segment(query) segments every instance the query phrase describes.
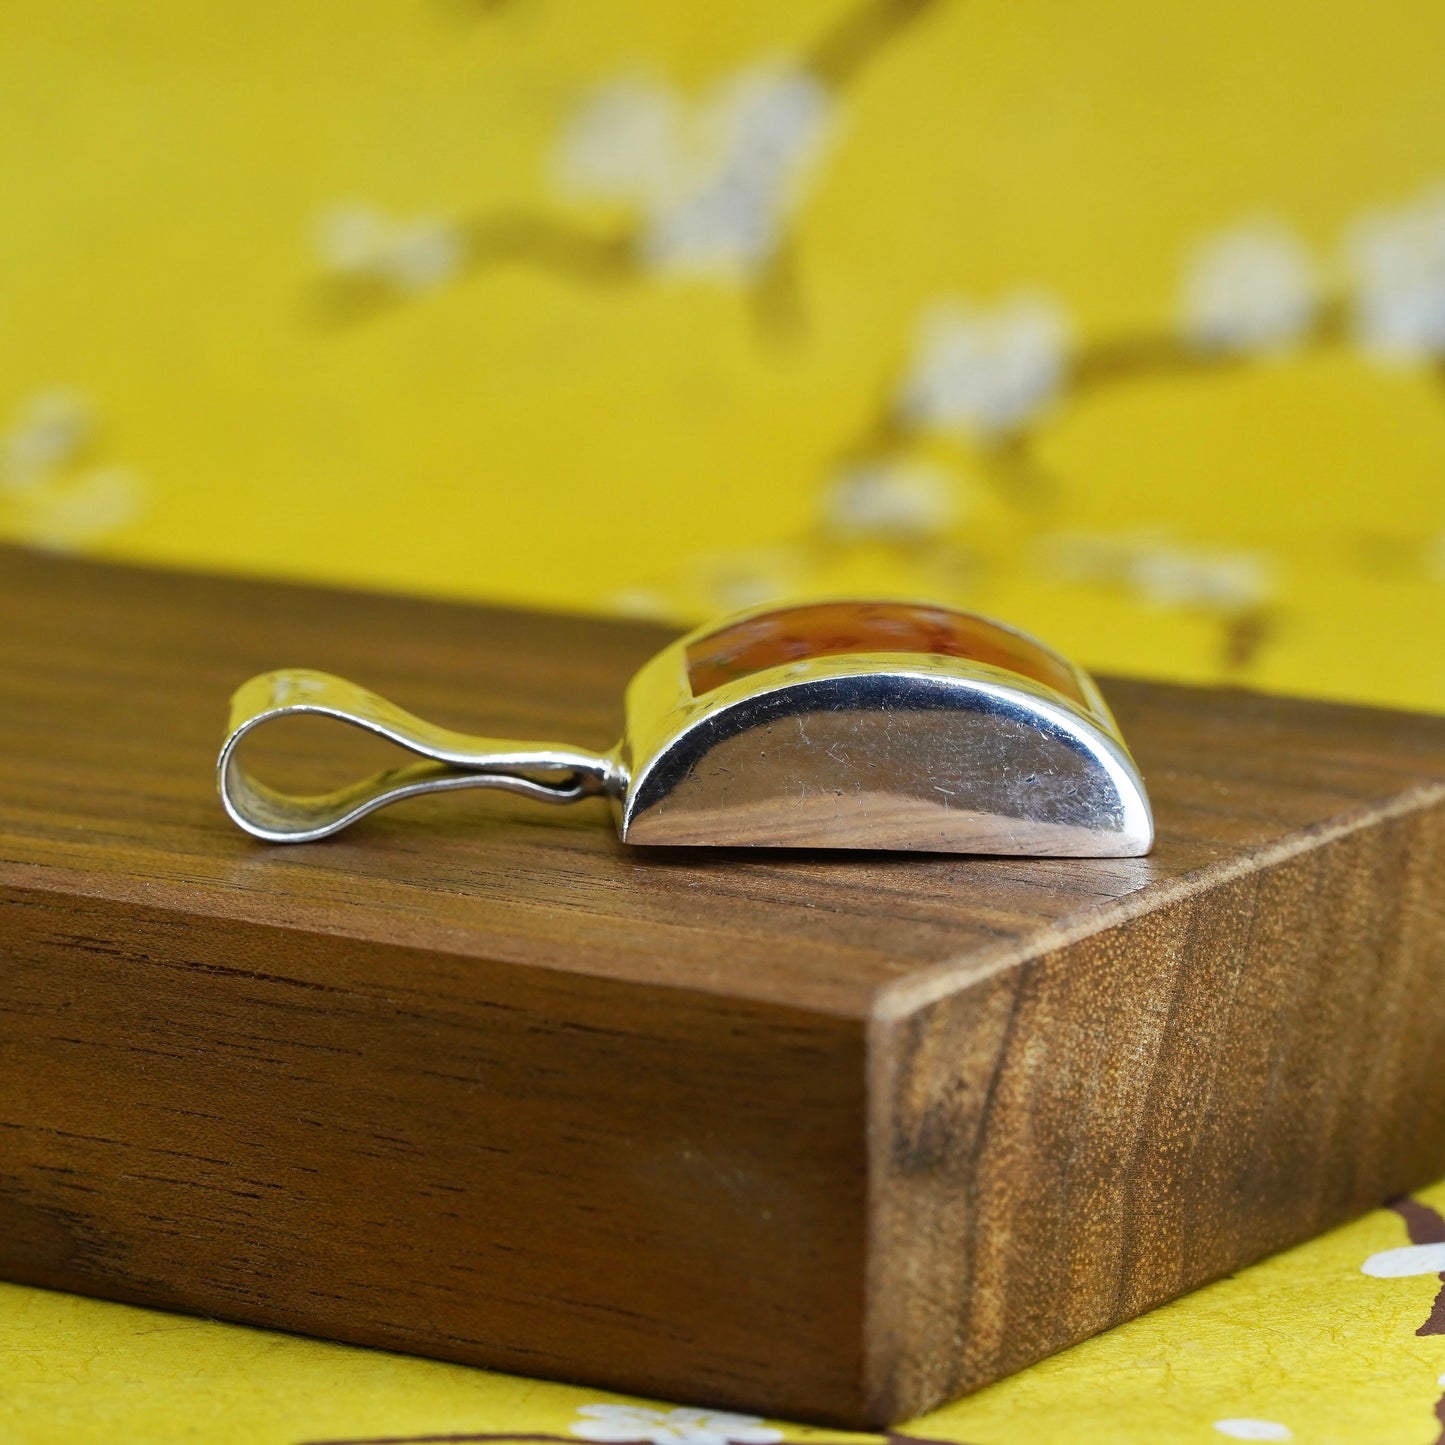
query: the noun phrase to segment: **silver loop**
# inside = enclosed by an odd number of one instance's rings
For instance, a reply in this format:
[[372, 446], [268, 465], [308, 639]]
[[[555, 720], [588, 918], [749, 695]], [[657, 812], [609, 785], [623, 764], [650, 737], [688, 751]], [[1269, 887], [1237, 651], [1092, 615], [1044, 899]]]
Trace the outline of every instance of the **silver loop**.
[[[333, 675], [308, 669], [282, 669], [251, 678], [233, 694], [229, 730], [217, 763], [218, 790], [228, 815], [249, 834], [269, 842], [306, 842], [330, 836], [375, 810], [411, 796], [462, 788], [498, 788], [551, 804], [566, 804], [594, 795], [621, 796], [627, 779], [616, 753], [602, 754], [562, 744], [473, 737], [432, 725], [363, 688]], [[241, 739], [255, 728], [277, 717], [315, 715], [330, 717], [389, 739], [425, 760], [387, 770], [327, 794], [293, 797], [259, 782], [243, 767], [236, 752]]]

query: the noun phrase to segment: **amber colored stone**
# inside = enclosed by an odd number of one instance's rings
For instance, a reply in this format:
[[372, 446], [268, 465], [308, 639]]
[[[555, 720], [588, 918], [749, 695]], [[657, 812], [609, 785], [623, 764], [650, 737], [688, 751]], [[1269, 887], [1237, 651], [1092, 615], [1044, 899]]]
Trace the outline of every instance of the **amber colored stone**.
[[852, 654], [893, 653], [942, 655], [990, 664], [1041, 683], [1088, 707], [1072, 667], [1035, 642], [979, 616], [904, 602], [844, 602], [808, 604], [785, 608], [736, 622], [691, 644], [687, 650], [689, 682], [694, 696], [701, 696], [726, 683], [789, 662]]

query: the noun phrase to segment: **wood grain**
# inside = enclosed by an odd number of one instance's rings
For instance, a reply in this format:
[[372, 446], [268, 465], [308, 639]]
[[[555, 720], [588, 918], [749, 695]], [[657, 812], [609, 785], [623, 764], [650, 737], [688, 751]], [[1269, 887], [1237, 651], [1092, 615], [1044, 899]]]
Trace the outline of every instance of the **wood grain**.
[[[443, 795], [401, 806], [323, 844], [271, 849], [243, 837], [221, 815], [210, 776], [230, 690], [253, 671], [302, 664], [349, 675], [426, 717], [466, 731], [611, 744], [624, 683], [666, 635], [642, 626], [0, 554], [0, 1271], [12, 1278], [600, 1385], [854, 1426], [900, 1419], [1445, 1173], [1445, 719], [1105, 679], [1157, 806], [1159, 846], [1146, 860], [1078, 861], [623, 848], [600, 805], [553, 811], [494, 794]], [[276, 742], [272, 774], [319, 776], [334, 754], [355, 766], [358, 740], [324, 724]]]

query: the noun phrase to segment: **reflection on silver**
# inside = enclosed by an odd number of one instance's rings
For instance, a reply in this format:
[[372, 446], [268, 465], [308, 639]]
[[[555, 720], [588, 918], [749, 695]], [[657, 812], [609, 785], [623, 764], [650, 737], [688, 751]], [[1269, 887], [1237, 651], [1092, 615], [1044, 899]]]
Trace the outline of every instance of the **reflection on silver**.
[[[471, 787], [490, 787], [516, 792], [542, 802], [569, 803], [591, 795], [616, 791], [616, 758], [558, 744], [523, 742], [468, 736], [435, 726], [344, 679], [310, 669], [289, 669], [260, 674], [233, 694], [230, 729], [218, 760], [218, 784], [223, 805], [232, 819], [250, 834], [271, 842], [307, 842], [330, 836], [380, 807], [423, 793]], [[391, 740], [425, 760], [385, 771], [328, 794], [299, 797], [282, 794], [255, 780], [241, 763], [237, 748], [256, 727], [275, 718], [313, 714], [340, 720]]]
[[[639, 844], [885, 849], [1069, 857], [1137, 857], [1151, 848], [1154, 827], [1143, 782], [1107, 707], [1086, 674], [1030, 640], [1026, 644], [1068, 675], [1073, 696], [1011, 669], [969, 658], [914, 651], [845, 652], [781, 662], [692, 693], [688, 648], [738, 621], [731, 618], [674, 642], [643, 667], [627, 690], [625, 738], [606, 755], [561, 744], [475, 738], [435, 727], [344, 680], [299, 668], [264, 674], [238, 689], [217, 771], [222, 802], [239, 827], [272, 843], [325, 838], [380, 807], [420, 793], [470, 787], [501, 788], [555, 804], [603, 794], [611, 800], [623, 840]], [[240, 740], [269, 719], [296, 714], [331, 716], [390, 739], [423, 759], [319, 797], [286, 796], [252, 779], [237, 757]], [[1017, 645], [1026, 641], [1002, 625], [952, 613]], [[777, 613], [759, 608], [741, 617], [769, 621]]]

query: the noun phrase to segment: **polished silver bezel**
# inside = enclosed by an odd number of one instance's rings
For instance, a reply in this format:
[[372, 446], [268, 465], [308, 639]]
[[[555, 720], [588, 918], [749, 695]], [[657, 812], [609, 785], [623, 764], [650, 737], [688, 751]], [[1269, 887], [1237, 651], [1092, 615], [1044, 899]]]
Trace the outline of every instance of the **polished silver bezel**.
[[[1036, 681], [990, 664], [931, 654], [877, 652], [837, 655], [786, 663], [723, 684], [695, 698], [688, 683], [688, 648], [728, 623], [698, 629], [663, 650], [638, 673], [629, 689], [622, 761], [629, 783], [615, 805], [622, 838], [649, 844], [896, 848], [1066, 856], [1137, 856], [1153, 843], [1152, 815], [1141, 777], [1107, 705], [1089, 676], [1065, 659], [1088, 706]], [[780, 720], [822, 718], [831, 740], [820, 747], [768, 747]], [[840, 786], [860, 760], [883, 749], [895, 753], [893, 787]], [[998, 785], [1020, 747], [1050, 756], [1050, 767], [1023, 778], [1013, 794]], [[1040, 820], [1051, 786], [1075, 807], [1068, 825]], [[926, 788], [907, 779], [910, 764], [918, 780], [930, 780], [942, 756], [952, 771]], [[959, 806], [986, 794], [990, 808]], [[746, 807], [728, 800], [741, 789], [747, 792]], [[730, 621], [771, 612], [761, 607]], [[737, 742], [756, 733], [756, 746]]]

